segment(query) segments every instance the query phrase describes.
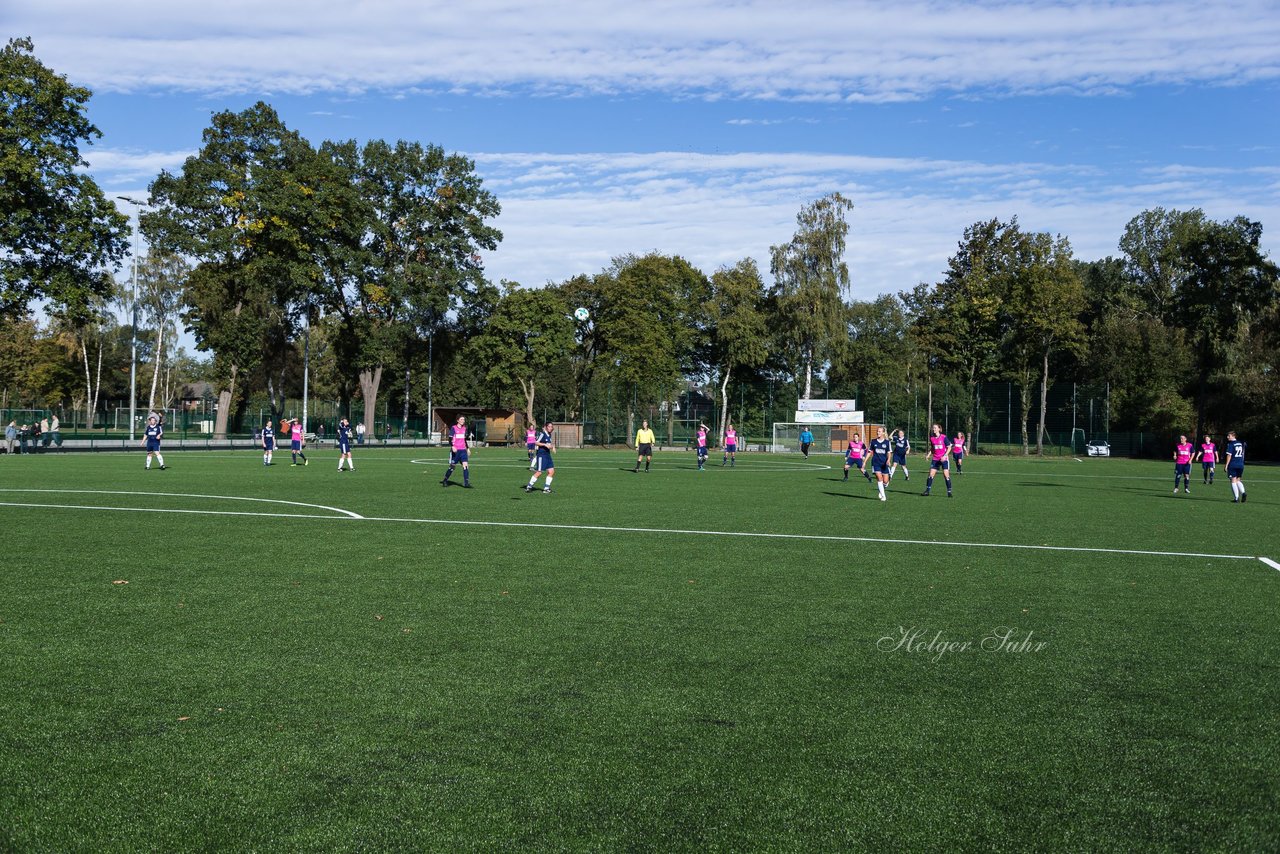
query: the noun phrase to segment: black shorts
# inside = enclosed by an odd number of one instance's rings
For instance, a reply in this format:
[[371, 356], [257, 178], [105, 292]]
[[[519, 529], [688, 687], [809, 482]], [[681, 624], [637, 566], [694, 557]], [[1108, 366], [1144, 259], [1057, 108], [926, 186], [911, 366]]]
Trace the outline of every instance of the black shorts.
[[652, 443], [644, 443], [638, 445], [638, 456], [652, 456]]

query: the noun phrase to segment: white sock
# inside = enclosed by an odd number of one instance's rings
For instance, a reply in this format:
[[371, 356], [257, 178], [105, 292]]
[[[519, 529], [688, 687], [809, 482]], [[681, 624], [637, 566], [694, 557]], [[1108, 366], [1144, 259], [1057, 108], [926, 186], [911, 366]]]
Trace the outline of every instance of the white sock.
[[532, 487], [536, 485], [537, 479], [537, 473], [531, 478], [529, 482], [529, 486]]
[[552, 476], [548, 475], [545, 482], [545, 488], [550, 489], [552, 480]]
[[164, 466], [164, 462], [163, 457], [159, 454], [157, 452], [156, 456], [157, 462], [158, 460], [159, 465]]
[[1233, 494], [1233, 498], [1239, 499], [1239, 484], [1236, 482], [1231, 482], [1231, 489]]
[[1239, 492], [1241, 496], [1245, 495], [1246, 491], [1243, 481], [1238, 481]]
[[[145, 468], [149, 470], [151, 467], [152, 457], [149, 455], [146, 460], [145, 464]], [[1233, 488], [1234, 490], [1234, 483]]]
[[885, 497], [885, 486], [883, 482], [877, 481], [878, 488], [878, 492], [880, 497]]

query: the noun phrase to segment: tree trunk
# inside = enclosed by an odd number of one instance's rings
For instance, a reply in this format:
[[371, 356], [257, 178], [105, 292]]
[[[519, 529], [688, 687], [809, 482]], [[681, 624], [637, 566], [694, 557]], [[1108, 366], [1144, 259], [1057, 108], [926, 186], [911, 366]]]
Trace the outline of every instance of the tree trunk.
[[158, 324], [156, 349], [154, 361], [153, 374], [149, 397], [148, 410], [154, 410], [156, 393], [159, 374], [163, 360], [164, 323], [163, 320]]
[[410, 367], [406, 366], [405, 371], [405, 387], [402, 422], [402, 435], [408, 434], [408, 426], [410, 406], [410, 394], [411, 372]]
[[105, 349], [104, 343], [100, 339], [99, 354], [97, 360], [95, 375], [95, 380], [91, 403], [89, 405], [90, 421], [91, 423], [96, 413], [97, 405], [101, 391], [101, 378], [103, 358], [103, 353]]
[[720, 390], [721, 402], [721, 408], [720, 431], [722, 437], [728, 425], [728, 408], [727, 387], [731, 373], [731, 367], [727, 366], [723, 370]]
[[1024, 370], [1022, 380], [1020, 384], [1020, 421], [1023, 456], [1029, 456], [1029, 436], [1027, 425], [1030, 404], [1029, 371]]
[[214, 439], [225, 439], [227, 435], [227, 430], [232, 402], [234, 400], [236, 379], [238, 370], [236, 365], [231, 365], [229, 388], [219, 391], [217, 411], [215, 417]]
[[376, 402], [383, 368], [380, 364], [376, 369], [367, 369], [361, 370], [358, 376], [361, 394], [364, 406], [363, 421], [367, 437], [372, 438], [375, 434], [375, 427], [374, 423]]
[[1037, 437], [1037, 455], [1042, 456], [1044, 452], [1043, 441], [1046, 425], [1047, 392], [1049, 376], [1049, 352], [1047, 348], [1043, 357], [1043, 368], [1040, 398], [1040, 413]]
[[525, 399], [526, 407], [525, 412], [527, 425], [535, 425], [534, 416], [535, 390], [535, 383], [532, 377], [527, 382], [523, 379], [519, 379], [520, 386]]
[[804, 360], [805, 368], [805, 378], [803, 399], [807, 400], [811, 399], [812, 383], [813, 351], [812, 345], [805, 348]]
[[85, 417], [85, 426], [87, 430], [92, 430], [92, 410], [90, 407], [90, 402], [92, 398], [92, 381], [90, 371], [90, 366], [87, 354], [87, 347], [83, 338], [81, 344], [82, 355], [86, 382], [86, 395], [85, 402], [86, 406]]
[[931, 433], [934, 421], [933, 412], [933, 384], [929, 381], [927, 395], [927, 415], [925, 429], [924, 433], [927, 438]]

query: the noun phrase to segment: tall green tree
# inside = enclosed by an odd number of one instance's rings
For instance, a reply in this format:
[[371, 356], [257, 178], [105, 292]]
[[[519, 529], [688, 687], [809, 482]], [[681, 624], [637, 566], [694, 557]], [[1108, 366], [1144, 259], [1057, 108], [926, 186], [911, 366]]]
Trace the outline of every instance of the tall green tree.
[[32, 299], [46, 298], [56, 306], [70, 306], [72, 315], [96, 298], [106, 297], [112, 286], [111, 272], [117, 268], [128, 249], [128, 219], [119, 213], [85, 171], [80, 149], [102, 135], [85, 115], [90, 90], [73, 85], [38, 60], [30, 39], [11, 39], [0, 51], [0, 315], [23, 310]]
[[1193, 334], [1197, 367], [1195, 382], [1197, 435], [1204, 434], [1214, 375], [1226, 367], [1230, 354], [1239, 348], [1253, 318], [1275, 306], [1280, 297], [1280, 269], [1261, 249], [1262, 224], [1242, 217], [1223, 222], [1206, 222], [1184, 251], [1189, 273], [1178, 292], [1177, 311], [1181, 325]]
[[138, 298], [146, 319], [154, 331], [155, 341], [152, 356], [152, 375], [147, 407], [153, 410], [156, 406], [156, 395], [165, 361], [166, 343], [176, 336], [175, 324], [184, 302], [187, 279], [191, 267], [181, 256], [156, 252], [149, 252], [138, 261]]
[[[978, 383], [1001, 375], [1002, 308], [1010, 290], [1018, 260], [1018, 249], [1021, 232], [1016, 217], [1008, 222], [993, 219], [979, 222], [967, 227], [942, 281], [936, 284], [922, 284], [901, 296], [912, 317], [912, 339], [925, 356], [926, 367], [957, 374], [974, 396]], [[966, 430], [972, 436], [977, 434], [972, 412], [966, 414]], [[928, 419], [932, 420], [932, 400], [930, 396]]]
[[[765, 296], [764, 282], [754, 259], [746, 258], [731, 267], [724, 267], [712, 274], [710, 281], [710, 296], [706, 312], [709, 322], [710, 349], [713, 363], [720, 380], [721, 428], [729, 422], [727, 387], [735, 371], [757, 367], [763, 364], [769, 355], [767, 317], [764, 310]], [[737, 418], [742, 421], [742, 412]]]
[[188, 278], [186, 320], [201, 350], [214, 353], [212, 379], [219, 388], [215, 434], [222, 436], [244, 390], [236, 385], [241, 373], [251, 373], [271, 350], [270, 341], [287, 339], [303, 314], [302, 306], [313, 305], [320, 277], [314, 251], [320, 238], [313, 223], [334, 215], [314, 202], [316, 154], [301, 136], [287, 128], [271, 107], [261, 102], [239, 113], [225, 111], [213, 115], [199, 152], [186, 160], [179, 175], [164, 171], [149, 187], [154, 210], [141, 216], [142, 229], [155, 251], [189, 257], [198, 262]]
[[1017, 260], [1002, 311], [1006, 321], [1006, 340], [1010, 351], [1014, 353], [1014, 368], [1021, 381], [1023, 452], [1028, 454], [1027, 421], [1031, 371], [1038, 365], [1040, 377], [1039, 420], [1035, 452], [1042, 454], [1046, 420], [1051, 358], [1060, 350], [1077, 350], [1083, 343], [1084, 331], [1080, 316], [1085, 307], [1084, 289], [1073, 261], [1071, 247], [1066, 238], [1055, 238], [1045, 233], [1019, 234]]
[[1147, 311], [1173, 333], [1184, 332], [1192, 349], [1193, 373], [1183, 385], [1195, 401], [1196, 433], [1204, 433], [1215, 375], [1225, 368], [1232, 350], [1238, 347], [1250, 321], [1276, 303], [1279, 274], [1276, 266], [1261, 249], [1262, 224], [1243, 217], [1221, 222], [1210, 221], [1200, 209], [1181, 211], [1156, 208], [1136, 216], [1127, 226], [1120, 242], [1127, 269]]
[[504, 282], [505, 292], [480, 333], [469, 342], [470, 355], [484, 372], [486, 380], [503, 388], [519, 387], [528, 424], [533, 424], [536, 393], [543, 379], [552, 368], [565, 359], [573, 344], [574, 331], [568, 308], [559, 292], [550, 288], [522, 289], [516, 283]]
[[854, 204], [839, 193], [832, 193], [804, 206], [797, 215], [797, 229], [789, 243], [771, 246], [771, 272], [775, 280], [776, 305], [780, 314], [780, 326], [790, 346], [798, 350], [799, 362], [804, 373], [803, 398], [810, 399], [814, 369], [831, 356], [834, 348], [844, 335], [844, 299], [852, 283], [844, 256], [848, 231], [846, 215]]
[[324, 307], [338, 315], [344, 330], [334, 341], [341, 369], [356, 373], [364, 403], [365, 429], [371, 431], [383, 370], [398, 359], [407, 369], [420, 335], [433, 335], [450, 312], [464, 312], [493, 288], [485, 279], [480, 251], [495, 249], [503, 235], [489, 223], [501, 212], [496, 198], [484, 186], [471, 160], [436, 147], [401, 141], [393, 145], [379, 140], [360, 148], [353, 142], [323, 144], [320, 153], [326, 160], [326, 194], [334, 199], [333, 209], [345, 212], [324, 225], [330, 230], [323, 250], [326, 281]]

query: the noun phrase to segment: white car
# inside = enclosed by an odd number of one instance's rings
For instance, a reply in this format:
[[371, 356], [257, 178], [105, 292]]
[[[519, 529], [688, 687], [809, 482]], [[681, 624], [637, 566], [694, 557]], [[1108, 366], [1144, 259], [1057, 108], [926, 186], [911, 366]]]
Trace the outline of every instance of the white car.
[[1093, 457], [1108, 457], [1112, 454], [1109, 444], [1105, 441], [1099, 440], [1095, 440], [1086, 444], [1086, 451], [1088, 456]]

